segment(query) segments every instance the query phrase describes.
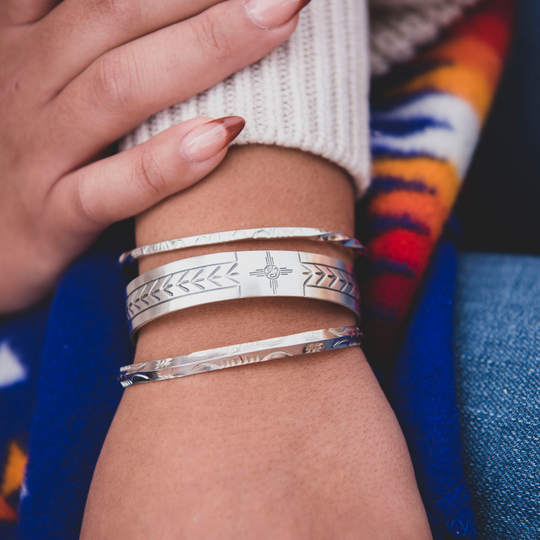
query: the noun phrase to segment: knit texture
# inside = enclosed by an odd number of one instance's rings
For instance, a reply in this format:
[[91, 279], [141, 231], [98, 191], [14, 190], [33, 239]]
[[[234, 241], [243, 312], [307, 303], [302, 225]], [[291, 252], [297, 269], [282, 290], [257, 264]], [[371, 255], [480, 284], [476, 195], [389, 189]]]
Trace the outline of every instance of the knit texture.
[[370, 66], [372, 75], [381, 75], [387, 72], [392, 64], [405, 61], [411, 59], [416, 53], [417, 48], [434, 40], [438, 36], [440, 30], [456, 20], [462, 13], [464, 9], [473, 5], [480, 0], [369, 0], [370, 24]]
[[369, 69], [375, 75], [385, 73], [393, 63], [405, 61], [413, 57], [417, 47], [435, 39], [440, 29], [454, 21], [464, 9], [479, 0], [370, 0], [370, 27], [368, 31], [365, 2], [360, 0], [313, 0], [302, 12], [299, 25], [290, 39], [258, 62], [234, 74], [221, 83], [183, 102], [155, 114], [125, 137], [120, 144], [121, 150], [129, 149], [177, 123], [199, 116], [219, 117], [238, 114], [246, 119], [246, 127], [234, 144], [264, 144], [296, 148], [324, 157], [342, 167], [353, 177], [358, 197], [363, 194], [370, 181], [370, 167], [368, 133], [368, 107]]
[[455, 285], [457, 269], [456, 228], [455, 219], [451, 226], [447, 227], [437, 246], [430, 266], [426, 272], [425, 280], [420, 290], [418, 306], [411, 313], [412, 317], [404, 341], [393, 370], [387, 393], [406, 438], [412, 461], [415, 466], [416, 477], [431, 527], [434, 540], [452, 540], [456, 538], [474, 540], [477, 536], [471, 496], [466, 483], [460, 445], [459, 420], [456, 399], [452, 349]]
[[[373, 162], [372, 184], [364, 203], [365, 221], [359, 224], [359, 234], [366, 236], [368, 257], [362, 283], [364, 351], [374, 366], [393, 406], [408, 444], [419, 487], [432, 529], [434, 540], [473, 539], [477, 536], [470, 496], [466, 485], [460, 449], [452, 358], [452, 301], [456, 268], [456, 251], [450, 240], [440, 241], [442, 232], [466, 173], [497, 86], [509, 40], [513, 9], [513, 0], [490, 0], [483, 3], [450, 31], [445, 39], [413, 61], [392, 71], [374, 84], [371, 111], [371, 135]], [[437, 241], [439, 246], [430, 271], [425, 275]], [[420, 290], [418, 308], [414, 309], [416, 296]], [[412, 315], [412, 321], [406, 333], [406, 321]], [[428, 282], [421, 291], [421, 281]]]
[[368, 90], [369, 82], [367, 50], [367, 17], [364, 2], [356, 0], [314, 0], [302, 11], [298, 27], [290, 39], [258, 62], [234, 74], [222, 82], [200, 94], [154, 115], [127, 136], [120, 145], [123, 150], [145, 141], [154, 135], [175, 124], [197, 116], [220, 117], [230, 115], [240, 115], [246, 119], [246, 127], [237, 140], [238, 144], [255, 143], [297, 148], [324, 157], [346, 169], [354, 179], [359, 194], [364, 192], [369, 180]]
[[358, 234], [367, 244], [369, 270], [362, 286], [363, 313], [366, 338], [363, 345], [367, 357], [376, 362], [380, 369], [392, 362], [403, 326], [434, 248], [452, 208], [471, 159], [497, 86], [509, 42], [514, 2], [510, 0], [492, 0], [483, 3], [449, 33], [444, 41], [428, 50], [416, 60], [392, 72], [374, 85], [371, 115], [373, 170], [372, 183], [366, 201], [366, 222], [359, 224]]

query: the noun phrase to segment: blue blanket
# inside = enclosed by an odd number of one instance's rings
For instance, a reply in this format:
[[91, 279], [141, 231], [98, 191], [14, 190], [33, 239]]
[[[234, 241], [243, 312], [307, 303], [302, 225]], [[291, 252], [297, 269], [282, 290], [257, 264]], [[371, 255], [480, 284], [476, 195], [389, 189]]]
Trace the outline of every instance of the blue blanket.
[[[4, 466], [0, 515], [9, 518], [0, 520], [0, 538], [8, 540], [12, 538], [50, 540], [78, 538], [86, 498], [99, 452], [123, 392], [116, 379], [118, 367], [131, 362], [134, 352], [129, 340], [123, 305], [123, 290], [127, 282], [117, 268], [117, 255], [133, 245], [132, 221], [127, 221], [110, 228], [90, 251], [73, 264], [60, 283], [50, 303], [0, 323], [0, 423], [0, 458]], [[461, 459], [452, 367], [452, 306], [456, 268], [456, 252], [452, 240], [442, 239], [403, 347], [396, 364], [387, 391], [409, 444], [420, 488], [436, 539], [476, 537], [468, 490], [465, 486]], [[20, 470], [29, 455], [24, 482]], [[18, 524], [13, 518], [18, 506]]]

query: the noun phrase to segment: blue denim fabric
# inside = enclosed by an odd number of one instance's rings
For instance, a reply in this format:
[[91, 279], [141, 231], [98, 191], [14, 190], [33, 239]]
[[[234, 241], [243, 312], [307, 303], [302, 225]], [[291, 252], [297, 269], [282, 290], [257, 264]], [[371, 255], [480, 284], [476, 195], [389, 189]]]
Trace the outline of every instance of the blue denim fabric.
[[467, 254], [460, 257], [456, 306], [455, 353], [456, 387], [465, 457], [465, 471], [472, 494], [480, 540], [538, 540], [540, 536], [540, 257], [480, 254]]

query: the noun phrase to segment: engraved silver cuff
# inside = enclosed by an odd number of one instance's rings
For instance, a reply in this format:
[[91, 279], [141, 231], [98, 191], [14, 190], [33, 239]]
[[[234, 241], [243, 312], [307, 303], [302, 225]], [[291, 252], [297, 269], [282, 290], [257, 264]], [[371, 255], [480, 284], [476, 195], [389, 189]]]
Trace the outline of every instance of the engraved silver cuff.
[[118, 379], [124, 388], [136, 384], [178, 378], [211, 371], [289, 357], [349, 347], [360, 346], [362, 335], [357, 327], [341, 327], [308, 332], [254, 342], [197, 352], [187, 355], [135, 364], [122, 367]]
[[339, 232], [328, 232], [324, 229], [301, 227], [280, 227], [278, 228], [269, 228], [247, 229], [214, 233], [170, 240], [142, 246], [122, 254], [119, 259], [119, 264], [130, 263], [145, 255], [168, 252], [195, 246], [213, 245], [251, 239], [299, 238], [330, 242], [343, 247], [352, 249], [356, 254], [363, 254], [366, 250], [357, 240]]
[[199, 305], [233, 299], [260, 297], [302, 297], [322, 300], [342, 305], [355, 312], [359, 317], [360, 297], [352, 267], [338, 259], [322, 255], [301, 252], [272, 250], [274, 251], [247, 251], [210, 254], [169, 263], [145, 273], [130, 282], [126, 289], [126, 312], [131, 336], [143, 325], [156, 318], [172, 312]]

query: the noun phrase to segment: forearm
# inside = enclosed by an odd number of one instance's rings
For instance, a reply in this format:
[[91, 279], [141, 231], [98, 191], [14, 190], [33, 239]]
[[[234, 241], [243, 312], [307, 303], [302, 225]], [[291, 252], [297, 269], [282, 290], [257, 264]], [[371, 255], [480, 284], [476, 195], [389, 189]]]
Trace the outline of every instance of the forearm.
[[[171, 538], [317, 538], [377, 537], [382, 530], [393, 538], [426, 538], [426, 525], [407, 451], [397, 423], [360, 350], [346, 349], [193, 376], [188, 378], [130, 388], [126, 392], [100, 457], [87, 507], [83, 538]], [[272, 147], [243, 147], [234, 149], [221, 167], [204, 181], [152, 209], [137, 220], [138, 244], [201, 233], [264, 226], [313, 226], [353, 234], [353, 189], [343, 170], [305, 153]], [[318, 301], [273, 298], [225, 302], [188, 310], [150, 323], [140, 331], [136, 362], [309, 330], [354, 324], [354, 316], [343, 308]], [[310, 241], [279, 240], [200, 248], [143, 259], [142, 272], [168, 261], [210, 252], [274, 248], [317, 252], [346, 259], [346, 250]]]

